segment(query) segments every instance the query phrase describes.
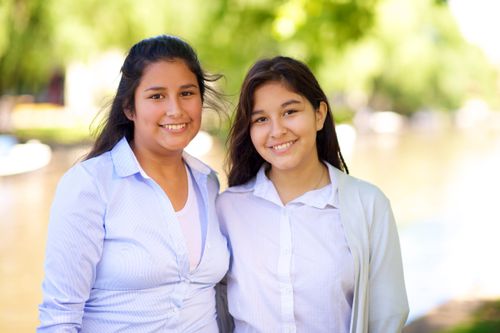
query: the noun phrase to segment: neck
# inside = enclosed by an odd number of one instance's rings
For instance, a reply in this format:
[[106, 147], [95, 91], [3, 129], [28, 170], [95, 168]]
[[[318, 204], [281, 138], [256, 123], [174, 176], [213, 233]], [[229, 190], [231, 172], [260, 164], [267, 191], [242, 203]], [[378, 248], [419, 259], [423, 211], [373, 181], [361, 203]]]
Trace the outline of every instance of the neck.
[[278, 193], [283, 204], [286, 204], [291, 201], [309, 191], [315, 190], [325, 186], [330, 183], [327, 167], [321, 162], [318, 160], [313, 163], [310, 163], [302, 168], [293, 170], [280, 170], [275, 168], [271, 168], [268, 173], [268, 177], [273, 183]]
[[182, 156], [182, 151], [176, 154], [162, 155], [156, 154], [143, 150], [138, 150], [133, 147], [132, 148], [139, 163], [148, 176], [150, 177], [161, 187], [168, 197], [175, 211], [179, 211], [185, 205], [188, 194], [188, 184], [187, 175]]
[[142, 168], [148, 175], [154, 179], [159, 178], [164, 178], [171, 179], [172, 177], [177, 178], [180, 172], [183, 173], [184, 165], [182, 157], [182, 151], [172, 154], [165, 155], [155, 154], [149, 151], [142, 149], [138, 149], [132, 142], [132, 150]]

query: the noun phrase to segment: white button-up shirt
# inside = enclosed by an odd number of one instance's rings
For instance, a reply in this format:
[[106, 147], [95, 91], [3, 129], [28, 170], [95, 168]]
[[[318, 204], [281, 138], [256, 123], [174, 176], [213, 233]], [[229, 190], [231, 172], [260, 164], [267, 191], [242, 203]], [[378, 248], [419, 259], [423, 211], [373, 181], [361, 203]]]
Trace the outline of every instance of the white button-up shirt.
[[190, 271], [188, 248], [175, 212], [167, 195], [141, 168], [127, 141], [123, 138], [112, 150], [94, 158], [79, 163], [69, 170], [60, 181], [52, 208], [48, 232], [43, 290], [43, 301], [40, 307], [40, 332], [217, 332], [215, 296], [214, 286], [225, 275], [229, 259], [226, 242], [220, 231], [215, 210], [215, 198], [218, 193], [218, 183], [214, 172], [201, 162], [185, 153], [183, 157], [193, 177], [194, 185], [197, 189], [203, 251], [198, 266]]
[[329, 173], [332, 184], [323, 188], [308, 192], [283, 206], [273, 183], [266, 177], [263, 166], [255, 178], [246, 184], [227, 189], [217, 200], [217, 207], [223, 233], [227, 234], [232, 255], [229, 273], [227, 277], [229, 311], [235, 320], [235, 332], [349, 332], [354, 286], [354, 265], [339, 215], [336, 179], [331, 168]]

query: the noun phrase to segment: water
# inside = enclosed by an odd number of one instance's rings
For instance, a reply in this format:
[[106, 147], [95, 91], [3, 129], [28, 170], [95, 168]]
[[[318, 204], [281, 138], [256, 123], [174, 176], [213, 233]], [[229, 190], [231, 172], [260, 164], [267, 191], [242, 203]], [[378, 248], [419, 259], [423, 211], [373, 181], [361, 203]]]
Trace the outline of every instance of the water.
[[498, 263], [500, 251], [500, 219], [498, 191], [500, 187], [500, 133], [477, 130], [445, 133], [407, 133], [399, 137], [387, 136], [368, 139], [358, 144], [352, 158], [352, 173], [373, 182], [381, 187], [391, 200], [398, 224], [402, 247], [406, 281], [411, 310], [410, 320], [414, 319], [441, 303], [453, 298], [500, 297], [500, 267]]
[[0, 177], [0, 332], [33, 332], [37, 324], [37, 307], [41, 299], [40, 287], [43, 276], [43, 265], [46, 233], [49, 210], [56, 184], [62, 174], [77, 158], [83, 154], [83, 147], [68, 149], [55, 149], [51, 162], [47, 167], [33, 172], [9, 177]]
[[[398, 224], [402, 246], [407, 287], [411, 308], [411, 318], [418, 316], [440, 303], [452, 298], [500, 296], [500, 268], [498, 264], [500, 225], [498, 192], [500, 188], [500, 133], [475, 131], [475, 132], [426, 133], [411, 132], [401, 135], [369, 136], [358, 138], [352, 152], [345, 151], [351, 174], [377, 184], [390, 198]], [[46, 167], [34, 172], [0, 179], [0, 332], [33, 332], [37, 324], [37, 307], [41, 299], [40, 285], [43, 277], [43, 263], [48, 214], [56, 184], [62, 173], [84, 153], [86, 147], [54, 149], [52, 162]], [[222, 174], [222, 149], [217, 145], [204, 159]], [[221, 175], [222, 187], [226, 183]]]

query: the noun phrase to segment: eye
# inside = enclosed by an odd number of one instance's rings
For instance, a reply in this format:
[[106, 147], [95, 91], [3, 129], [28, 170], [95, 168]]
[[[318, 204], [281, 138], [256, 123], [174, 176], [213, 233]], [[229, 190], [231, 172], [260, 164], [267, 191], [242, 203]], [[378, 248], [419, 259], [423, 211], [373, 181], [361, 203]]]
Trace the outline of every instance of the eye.
[[254, 119], [253, 118], [252, 123], [263, 123], [267, 121], [267, 117], [258, 117]]
[[165, 97], [161, 94], [157, 93], [158, 94], [154, 94], [149, 97], [149, 98], [155, 100], [162, 99]]
[[285, 116], [289, 116], [297, 112], [298, 112], [298, 110], [292, 109], [287, 109], [289, 110], [285, 110], [283, 114]]
[[181, 97], [186, 97], [195, 95], [195, 92], [193, 91], [183, 91], [180, 93]]

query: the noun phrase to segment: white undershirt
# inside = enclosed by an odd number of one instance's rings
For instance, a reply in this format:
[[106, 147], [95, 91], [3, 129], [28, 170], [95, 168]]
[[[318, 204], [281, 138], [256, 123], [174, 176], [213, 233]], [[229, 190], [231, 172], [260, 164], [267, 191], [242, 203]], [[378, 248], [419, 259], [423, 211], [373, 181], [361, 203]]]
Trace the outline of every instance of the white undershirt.
[[186, 170], [188, 182], [188, 196], [184, 207], [180, 210], [176, 212], [176, 215], [181, 227], [184, 237], [189, 258], [190, 266], [191, 271], [195, 269], [200, 261], [202, 248], [201, 224], [200, 219], [198, 203], [195, 186], [194, 188], [191, 174], [186, 165]]

